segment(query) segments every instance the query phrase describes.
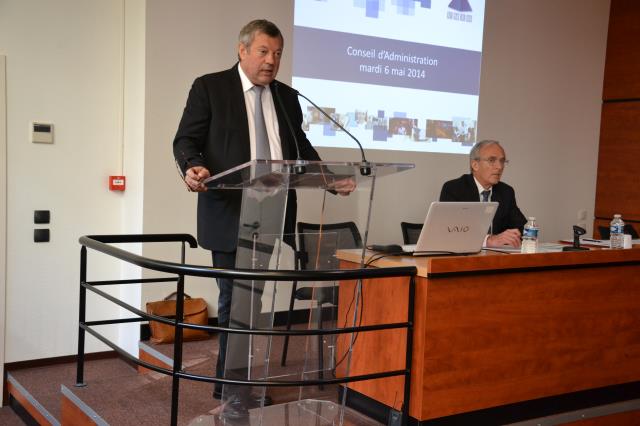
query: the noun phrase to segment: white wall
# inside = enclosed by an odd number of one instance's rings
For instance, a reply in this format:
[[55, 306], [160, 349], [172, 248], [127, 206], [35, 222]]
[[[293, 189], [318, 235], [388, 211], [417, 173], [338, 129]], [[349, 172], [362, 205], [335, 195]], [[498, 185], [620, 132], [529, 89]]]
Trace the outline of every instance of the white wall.
[[[7, 56], [8, 207], [7, 212], [7, 293], [5, 362], [11, 362], [73, 354], [76, 348], [79, 276], [79, 235], [119, 233], [125, 230], [123, 218], [136, 213], [123, 194], [110, 192], [107, 186], [107, 177], [121, 172], [122, 132], [122, 45], [123, 1], [92, 2], [73, 0], [51, 2], [32, 0], [11, 0], [0, 3], [0, 53]], [[120, 266], [89, 253], [89, 280], [121, 278]], [[51, 209], [51, 243], [33, 243], [33, 213], [35, 209]], [[54, 125], [55, 141], [54, 145], [32, 144], [28, 138], [29, 122], [33, 120], [51, 121]], [[90, 320], [118, 314], [113, 306], [89, 296]], [[89, 337], [86, 348], [91, 351], [105, 348]], [[107, 334], [116, 339], [115, 328]]]
[[[184, 189], [173, 164], [171, 144], [191, 82], [196, 76], [230, 67], [235, 61], [236, 32], [250, 19], [263, 16], [278, 23], [285, 34], [285, 55], [279, 76], [286, 83], [291, 77], [292, 0], [255, 0], [239, 2], [144, 0], [90, 2], [79, 0], [49, 2], [34, 0], [5, 0], [0, 3], [0, 55], [7, 55], [8, 214], [6, 362], [72, 354], [76, 349], [79, 235], [133, 232], [157, 233], [180, 232], [195, 234], [195, 196]], [[511, 161], [504, 179], [516, 187], [521, 209], [539, 218], [545, 240], [565, 237], [580, 208], [593, 217], [601, 95], [609, 3], [605, 0], [487, 0], [478, 136], [502, 140]], [[367, 154], [374, 161], [416, 163], [416, 170], [379, 181], [370, 238], [371, 242], [399, 242], [401, 220], [421, 221], [430, 201], [437, 198], [442, 183], [467, 171], [469, 161], [463, 156], [372, 151]], [[50, 146], [29, 144], [27, 128], [30, 120], [47, 120], [55, 123], [56, 143]], [[140, 273], [90, 255], [90, 279], [117, 278]], [[33, 209], [52, 209], [51, 243], [33, 244]], [[213, 302], [217, 294], [212, 280], [189, 280], [187, 291]], [[169, 289], [163, 285], [123, 292], [124, 297], [145, 301], [166, 295]], [[119, 173], [122, 167], [127, 175], [128, 190], [122, 194], [107, 191], [107, 175]], [[354, 197], [340, 207], [339, 216], [356, 211], [358, 221], [363, 224], [365, 199]], [[178, 247], [147, 246], [144, 255], [177, 260]], [[356, 150], [320, 149], [323, 159], [358, 160]], [[300, 203], [300, 220], [313, 220], [315, 208], [303, 193]], [[189, 263], [209, 264], [209, 253], [199, 250], [188, 258]], [[96, 317], [120, 313], [111, 306], [93, 306]], [[102, 348], [89, 338], [90, 351]]]
[[[145, 168], [144, 154], [145, 92], [145, 62], [146, 0], [127, 0], [122, 3], [124, 19], [124, 30], [121, 37], [121, 46], [124, 52], [122, 66], [122, 134], [123, 140], [122, 165], [127, 181], [126, 191], [122, 194], [122, 203], [120, 213], [121, 233], [130, 234], [142, 234], [143, 229], [144, 172]], [[138, 322], [120, 325], [118, 335], [119, 345], [137, 356], [140, 328]], [[141, 285], [126, 285], [119, 290], [121, 299], [133, 306], [140, 307]], [[121, 276], [128, 279], [138, 278], [142, 276], [140, 268], [122, 262]], [[142, 244], [128, 244], [121, 247], [138, 254], [142, 253]], [[133, 316], [129, 311], [121, 309], [120, 318], [129, 318]]]
[[[6, 280], [6, 166], [7, 162], [6, 137], [6, 57], [0, 54], [0, 375], [4, 377], [5, 330]], [[0, 400], [3, 400], [3, 394], [4, 388], [0, 392]]]
[[542, 227], [542, 237], [548, 241], [571, 236], [571, 225], [576, 224], [578, 210], [587, 209], [587, 226], [590, 233], [593, 225], [601, 104], [609, 10], [609, 0], [571, 1], [501, 1], [488, 1], [485, 46], [482, 72], [479, 134], [484, 138], [495, 138], [503, 141], [511, 161], [505, 177], [517, 190], [518, 201], [525, 214], [536, 216]]

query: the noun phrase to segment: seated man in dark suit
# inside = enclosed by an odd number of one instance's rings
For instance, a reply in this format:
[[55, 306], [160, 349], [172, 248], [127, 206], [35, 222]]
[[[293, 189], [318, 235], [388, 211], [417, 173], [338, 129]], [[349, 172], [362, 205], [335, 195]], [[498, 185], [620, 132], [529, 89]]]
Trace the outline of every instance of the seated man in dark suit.
[[485, 247], [499, 247], [504, 246], [519, 247], [521, 243], [521, 233], [527, 220], [518, 207], [516, 201], [514, 189], [506, 183], [500, 181], [502, 174], [507, 163], [505, 152], [498, 141], [488, 140], [483, 140], [474, 145], [470, 153], [470, 165], [471, 173], [445, 183], [442, 188], [439, 201], [492, 201], [499, 202], [499, 206], [495, 215], [489, 235], [485, 241]]

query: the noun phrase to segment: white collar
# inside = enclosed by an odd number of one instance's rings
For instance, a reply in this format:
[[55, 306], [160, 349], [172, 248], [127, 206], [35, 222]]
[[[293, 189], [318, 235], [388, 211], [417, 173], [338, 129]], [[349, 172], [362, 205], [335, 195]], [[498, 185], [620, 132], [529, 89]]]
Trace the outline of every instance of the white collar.
[[492, 186], [487, 189], [484, 188], [479, 182], [474, 175], [473, 178], [477, 187], [479, 195], [481, 195], [483, 191], [488, 190], [488, 191], [492, 192]]
[[244, 93], [250, 90], [255, 86], [249, 79], [244, 72], [239, 62], [238, 65], [238, 70], [241, 81], [243, 92]]

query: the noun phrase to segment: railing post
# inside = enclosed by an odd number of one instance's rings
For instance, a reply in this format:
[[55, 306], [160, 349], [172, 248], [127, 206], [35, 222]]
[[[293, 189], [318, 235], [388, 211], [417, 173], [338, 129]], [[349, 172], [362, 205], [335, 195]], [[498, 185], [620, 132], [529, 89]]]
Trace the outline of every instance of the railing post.
[[79, 306], [78, 344], [77, 367], [76, 387], [82, 387], [87, 385], [84, 382], [84, 377], [85, 335], [85, 331], [83, 327], [86, 319], [86, 289], [83, 284], [86, 284], [87, 272], [87, 250], [85, 246], [81, 246], [80, 267]]
[[[176, 310], [174, 335], [174, 356], [172, 382], [171, 409], [171, 426], [177, 426], [179, 394], [179, 389], [180, 379], [176, 374], [181, 371], [182, 366], [183, 338], [183, 328], [177, 324], [184, 321], [184, 275], [180, 275], [177, 284]], [[184, 264], [184, 254], [182, 261]]]
[[414, 307], [415, 293], [415, 275], [411, 275], [409, 283], [408, 305], [407, 318], [409, 325], [407, 329], [406, 348], [406, 355], [405, 366], [408, 372], [405, 374], [404, 389], [404, 399], [402, 413], [403, 411], [402, 425], [407, 426], [408, 422], [410, 406], [411, 378], [412, 364], [413, 342], [414, 319], [415, 305]]
[[[171, 426], [177, 426], [178, 422], [178, 414], [179, 392], [180, 379], [175, 375], [181, 370], [182, 362], [182, 356], [183, 332], [182, 328], [178, 326], [178, 323], [183, 321], [184, 311], [184, 275], [180, 275], [177, 284], [176, 309], [176, 314], [174, 324], [174, 356], [172, 380], [171, 409]], [[181, 264], [184, 264], [186, 259], [186, 249], [184, 240], [181, 245]]]

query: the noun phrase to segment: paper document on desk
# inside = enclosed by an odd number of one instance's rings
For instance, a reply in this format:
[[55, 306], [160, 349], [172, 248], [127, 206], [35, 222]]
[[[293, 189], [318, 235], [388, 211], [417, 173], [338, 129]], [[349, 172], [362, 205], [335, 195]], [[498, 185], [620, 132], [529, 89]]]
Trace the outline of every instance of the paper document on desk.
[[[585, 238], [581, 237], [580, 240], [580, 244], [583, 245], [598, 246], [605, 247], [609, 247], [610, 242], [608, 241], [610, 240], [603, 240], [599, 239]], [[562, 242], [573, 244], [573, 239], [563, 239]]]
[[[559, 252], [566, 246], [565, 244], [553, 243], [538, 243], [538, 245], [536, 253], [540, 253]], [[520, 253], [522, 248], [517, 248], [509, 247], [505, 246], [500, 248], [488, 247], [486, 249], [491, 251], [495, 251], [507, 253]]]
[[[608, 247], [610, 246], [610, 240], [606, 240], [589, 238], [585, 238], [581, 237], [580, 240], [581, 245]], [[631, 239], [632, 244], [640, 244], [640, 239]], [[561, 240], [561, 241], [573, 244], [573, 239], [565, 239]]]

